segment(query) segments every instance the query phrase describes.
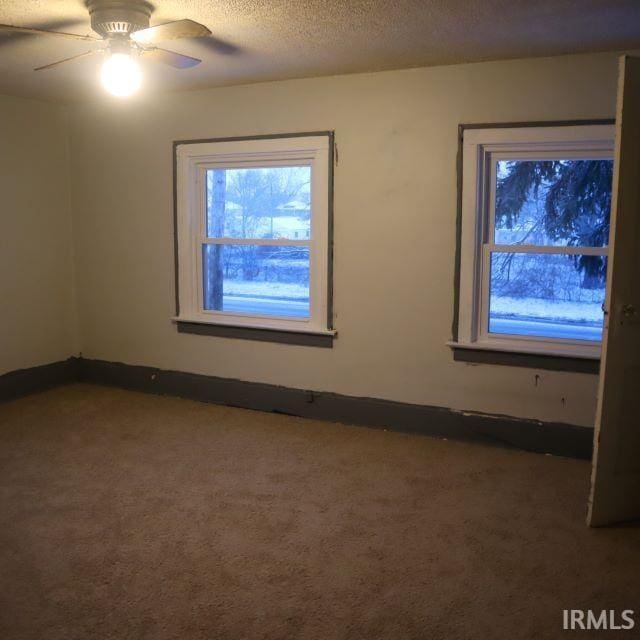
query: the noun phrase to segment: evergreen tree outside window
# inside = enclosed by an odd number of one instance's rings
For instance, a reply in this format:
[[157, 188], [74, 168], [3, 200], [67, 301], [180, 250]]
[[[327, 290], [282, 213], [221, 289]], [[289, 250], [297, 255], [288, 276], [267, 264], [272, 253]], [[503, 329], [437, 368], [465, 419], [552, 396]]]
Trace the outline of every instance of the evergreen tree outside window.
[[606, 278], [613, 167], [613, 129], [607, 125], [464, 130], [459, 328], [456, 345], [483, 348], [590, 357], [598, 357], [602, 333]]

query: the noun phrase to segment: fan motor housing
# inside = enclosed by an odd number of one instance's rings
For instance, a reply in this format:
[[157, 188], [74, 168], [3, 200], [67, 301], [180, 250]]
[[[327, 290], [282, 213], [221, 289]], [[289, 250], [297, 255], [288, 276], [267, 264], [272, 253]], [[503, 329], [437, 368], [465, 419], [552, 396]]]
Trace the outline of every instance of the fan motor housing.
[[154, 6], [144, 0], [86, 0], [86, 5], [90, 14], [92, 30], [106, 38], [125, 36], [133, 32], [149, 27], [150, 16]]

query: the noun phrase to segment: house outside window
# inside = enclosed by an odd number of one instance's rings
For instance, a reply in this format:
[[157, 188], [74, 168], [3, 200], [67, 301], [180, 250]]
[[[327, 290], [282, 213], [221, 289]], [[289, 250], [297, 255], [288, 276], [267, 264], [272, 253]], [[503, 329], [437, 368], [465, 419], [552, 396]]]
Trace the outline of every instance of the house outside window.
[[451, 345], [455, 347], [587, 358], [599, 358], [603, 324], [613, 166], [613, 125], [578, 125], [541, 127], [468, 128], [463, 130], [458, 330]]
[[331, 134], [297, 135], [176, 144], [176, 217], [177, 225], [179, 313], [176, 319], [183, 322], [308, 333], [332, 334], [330, 302], [330, 216]]

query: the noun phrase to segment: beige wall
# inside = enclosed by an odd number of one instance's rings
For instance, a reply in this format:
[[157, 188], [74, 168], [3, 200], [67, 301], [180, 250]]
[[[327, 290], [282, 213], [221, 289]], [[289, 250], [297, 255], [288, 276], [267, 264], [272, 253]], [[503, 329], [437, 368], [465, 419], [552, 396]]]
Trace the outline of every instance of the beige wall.
[[[109, 101], [73, 109], [71, 149], [74, 223], [83, 355], [89, 357], [339, 393], [588, 425], [594, 420], [596, 376], [455, 363], [447, 346], [452, 318], [456, 204], [457, 125], [462, 122], [492, 122], [613, 117], [615, 104], [616, 58], [612, 54], [467, 65], [270, 83], [170, 95], [121, 103]], [[174, 287], [171, 141], [179, 139], [276, 133], [334, 129], [340, 154], [335, 180], [335, 324], [340, 334], [333, 350], [178, 334], [170, 319], [174, 312]]]
[[71, 226], [69, 197], [68, 129], [64, 108], [43, 102], [0, 96], [0, 185], [1, 207], [0, 248], [0, 373], [66, 359], [77, 352], [75, 312], [73, 293]]

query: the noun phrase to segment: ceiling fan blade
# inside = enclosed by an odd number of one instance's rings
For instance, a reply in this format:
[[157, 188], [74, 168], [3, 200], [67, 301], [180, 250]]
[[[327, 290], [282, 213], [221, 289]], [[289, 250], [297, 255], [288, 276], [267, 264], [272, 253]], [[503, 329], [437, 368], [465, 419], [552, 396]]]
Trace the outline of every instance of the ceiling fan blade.
[[46, 70], [68, 62], [83, 58], [101, 52], [101, 50], [94, 50], [66, 58], [43, 66], [34, 69], [34, 71]]
[[201, 63], [200, 59], [195, 58], [164, 49], [155, 47], [154, 48], [146, 49], [141, 53], [144, 57], [179, 69], [183, 69], [193, 67]]
[[84, 41], [100, 41], [100, 38], [89, 35], [85, 35], [73, 34], [64, 32], [52, 31], [34, 28], [22, 27], [0, 24], [0, 32], [15, 33], [23, 34], [44, 35], [55, 36]]
[[205, 26], [189, 19], [183, 19], [158, 25], [133, 32], [130, 37], [136, 42], [141, 43], [152, 43], [175, 39], [200, 37], [210, 35], [211, 31]]

